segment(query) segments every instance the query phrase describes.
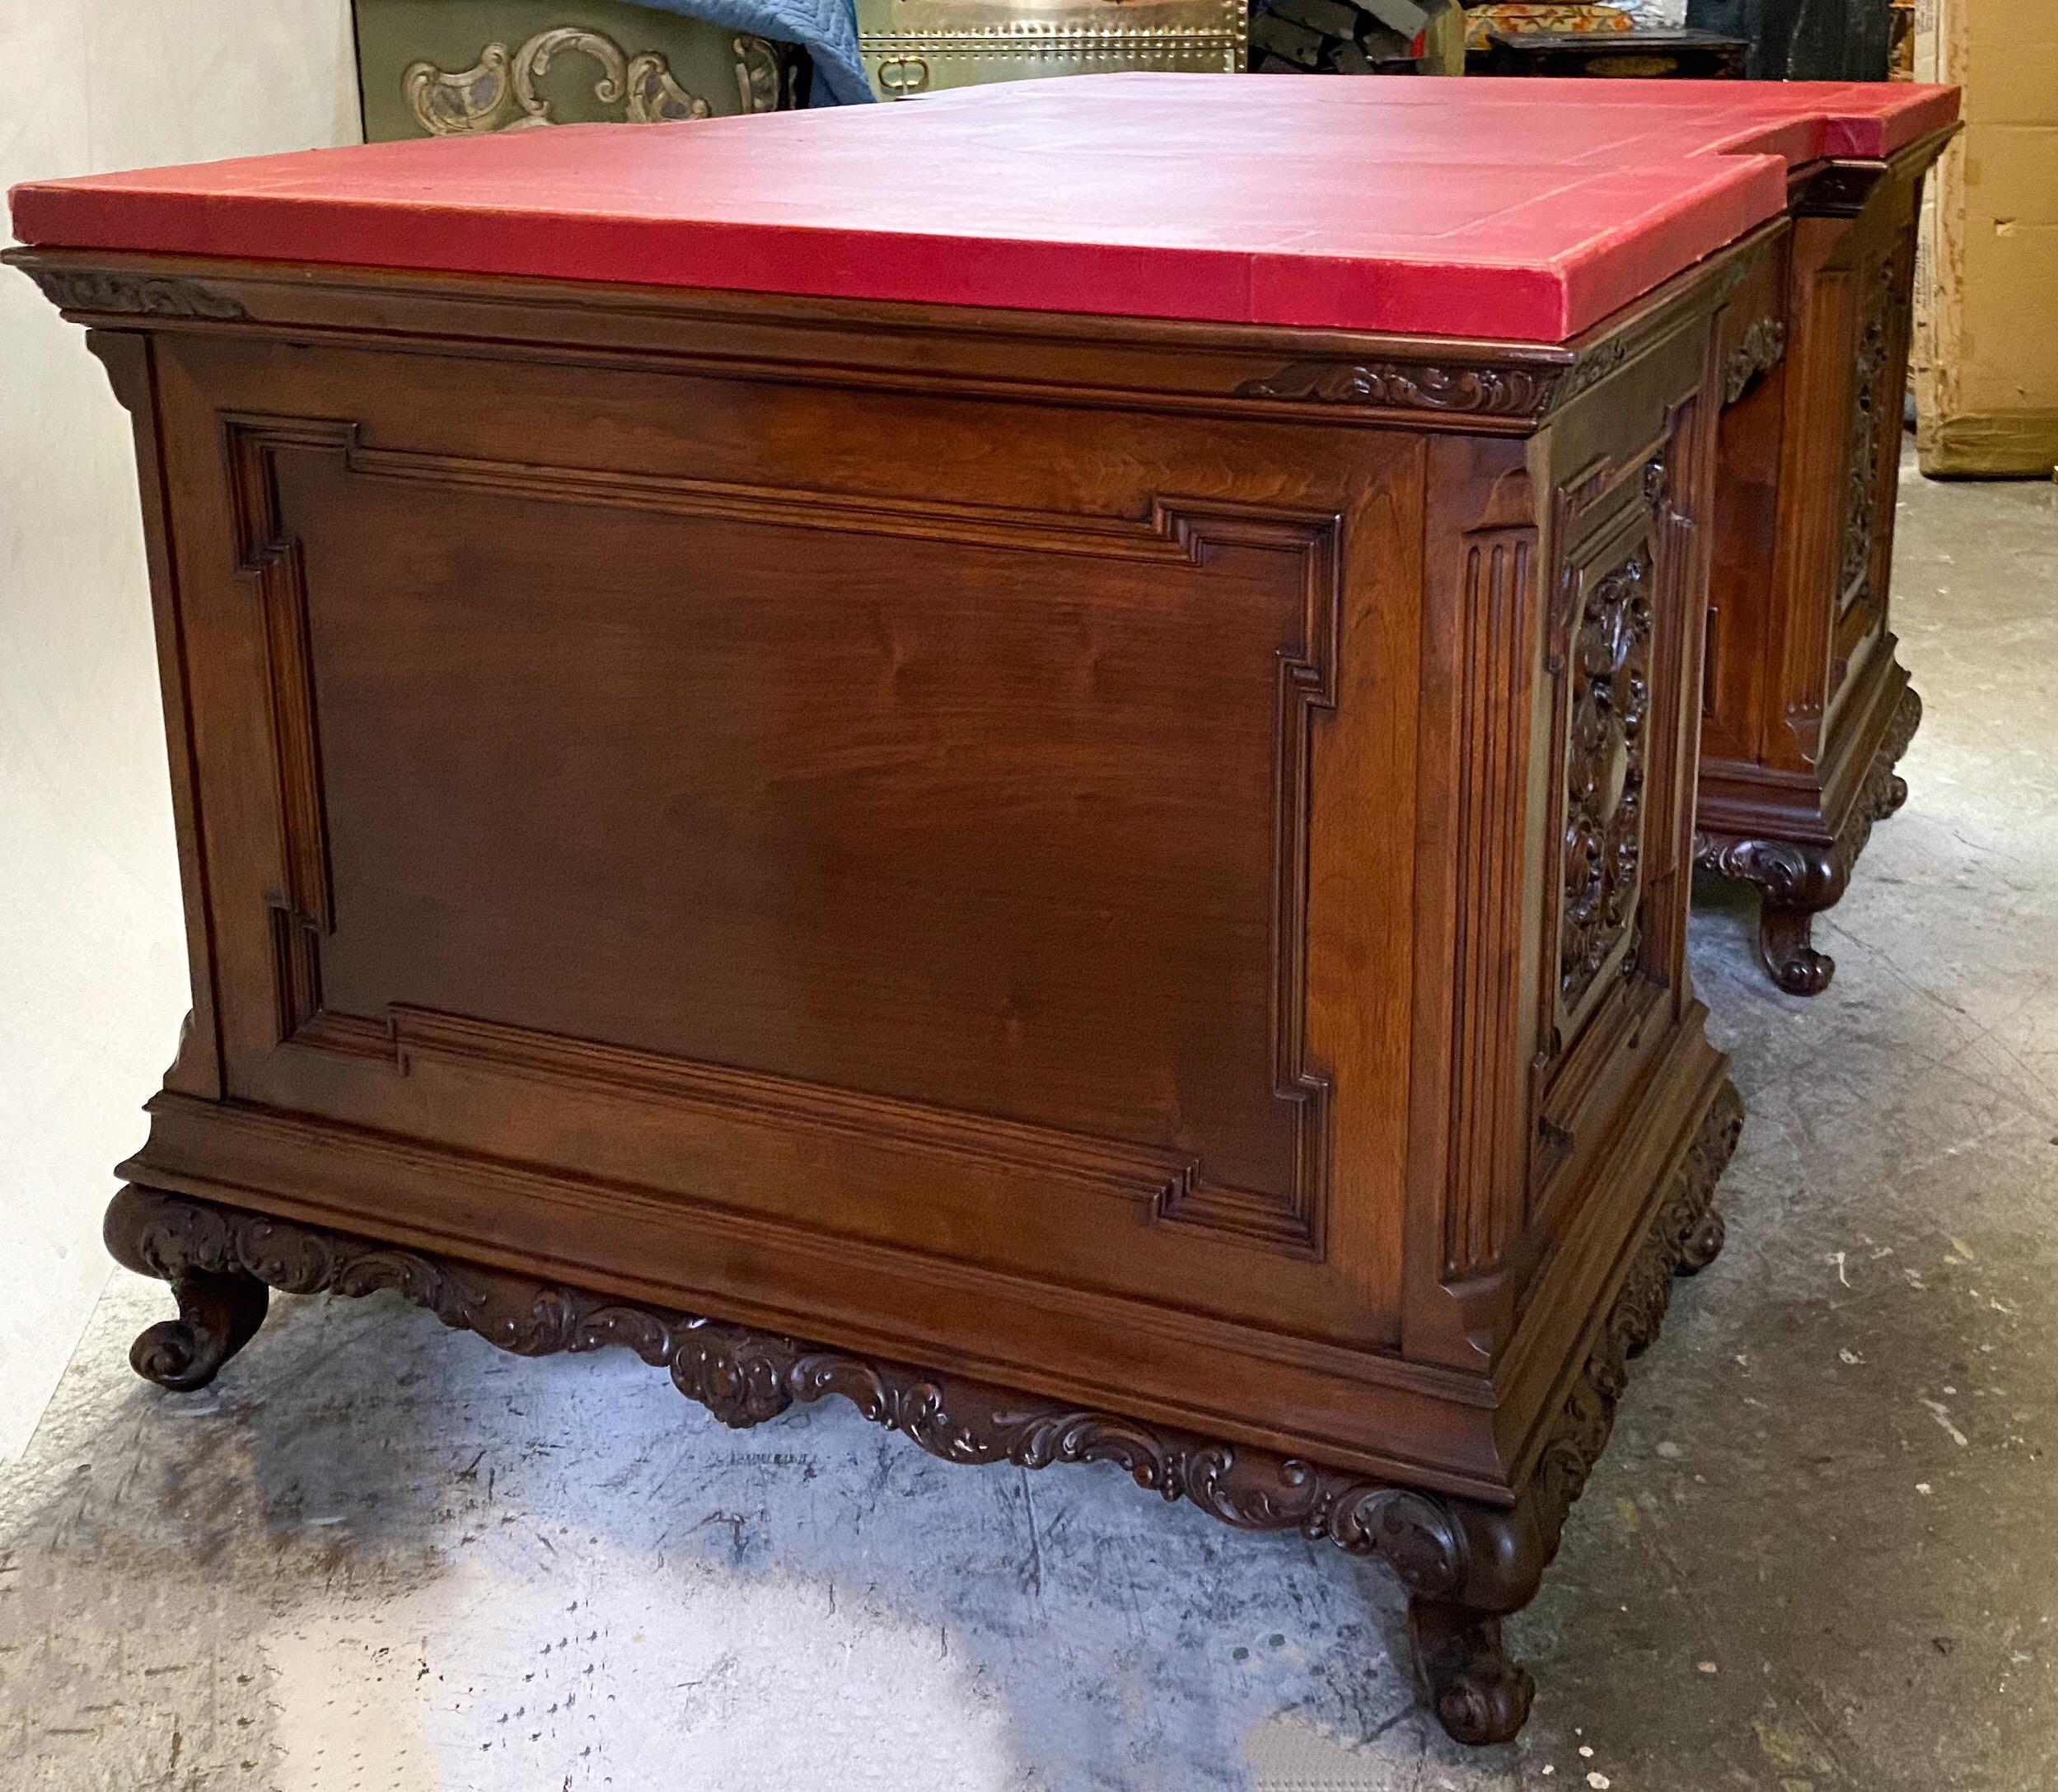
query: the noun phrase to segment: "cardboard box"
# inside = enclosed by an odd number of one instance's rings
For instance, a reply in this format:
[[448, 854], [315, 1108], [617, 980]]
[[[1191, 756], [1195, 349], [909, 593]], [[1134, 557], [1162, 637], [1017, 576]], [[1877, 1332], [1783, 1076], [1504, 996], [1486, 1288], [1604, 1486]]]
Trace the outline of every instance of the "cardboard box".
[[1924, 245], [1929, 278], [1919, 279], [1915, 367], [1920, 466], [1926, 474], [2049, 476], [2058, 466], [2058, 9], [2047, 0], [1926, 0], [1918, 18], [1918, 74], [1962, 87], [1965, 129], [1939, 164], [1925, 211]]

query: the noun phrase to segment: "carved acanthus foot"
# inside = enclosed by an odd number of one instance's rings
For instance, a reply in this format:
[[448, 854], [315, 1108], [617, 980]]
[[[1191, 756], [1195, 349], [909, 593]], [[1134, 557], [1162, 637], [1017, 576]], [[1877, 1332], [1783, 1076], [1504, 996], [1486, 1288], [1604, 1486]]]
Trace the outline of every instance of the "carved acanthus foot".
[[1716, 1261], [1726, 1240], [1726, 1224], [1721, 1212], [1711, 1205], [1684, 1242], [1681, 1260], [1674, 1273], [1688, 1277], [1700, 1273]]
[[138, 1376], [172, 1391], [193, 1392], [210, 1383], [224, 1364], [255, 1336], [268, 1312], [269, 1290], [263, 1281], [237, 1269], [198, 1267], [177, 1252], [153, 1248], [149, 1201], [131, 1188], [119, 1192], [105, 1215], [103, 1234], [111, 1254], [128, 1269], [169, 1282], [180, 1316], [149, 1326], [136, 1340], [130, 1351], [130, 1364]]
[[1828, 988], [1835, 971], [1835, 960], [1812, 947], [1812, 917], [1839, 901], [1876, 823], [1896, 812], [1907, 799], [1907, 785], [1893, 768], [1920, 723], [1922, 704], [1913, 688], [1903, 688], [1867, 774], [1850, 802], [1834, 840], [1828, 842], [1696, 836], [1696, 860], [1721, 875], [1755, 884], [1764, 894], [1760, 934], [1760, 954], [1774, 982], [1786, 993], [1808, 997]]
[[1903, 687], [1868, 776], [1865, 794], [1871, 821], [1884, 820], [1899, 810], [1907, 800], [1908, 786], [1895, 769], [1920, 726], [1924, 709], [1920, 697], [1912, 687]]
[[1775, 985], [1789, 995], [1812, 996], [1828, 988], [1835, 971], [1835, 960], [1812, 947], [1812, 912], [1773, 905], [1769, 901], [1761, 908], [1760, 950], [1762, 962]]
[[1456, 1603], [1416, 1598], [1409, 1602], [1409, 1628], [1418, 1691], [1448, 1734], [1461, 1743], [1480, 1746], [1512, 1742], [1527, 1719], [1534, 1694], [1534, 1679], [1505, 1651], [1499, 1617], [1485, 1615]]
[[136, 1340], [130, 1350], [130, 1364], [139, 1376], [170, 1390], [189, 1392], [211, 1383], [222, 1366], [256, 1335], [268, 1311], [269, 1291], [264, 1284], [248, 1277], [195, 1275], [171, 1284], [180, 1317], [148, 1326]]
[[1901, 692], [1893, 705], [1893, 717], [1879, 738], [1879, 750], [1872, 757], [1886, 760], [1890, 770], [1897, 764], [1922, 725], [1922, 699], [1913, 685], [1901, 685]]
[[1789, 994], [1812, 996], [1827, 987], [1834, 973], [1834, 960], [1812, 949], [1811, 937], [1812, 915], [1835, 904], [1846, 888], [1850, 865], [1869, 830], [1870, 816], [1862, 796], [1853, 818], [1864, 823], [1862, 830], [1847, 828], [1845, 835], [1827, 844], [1754, 839], [1724, 840], [1701, 835], [1696, 840], [1696, 861], [1717, 874], [1755, 885], [1762, 893], [1760, 932], [1760, 955], [1775, 984]]
[[1663, 1225], [1670, 1228], [1673, 1252], [1672, 1273], [1684, 1277], [1698, 1274], [1714, 1262], [1726, 1240], [1726, 1225], [1714, 1200], [1716, 1186], [1734, 1150], [1743, 1119], [1742, 1103], [1733, 1084], [1725, 1081], [1677, 1177]]

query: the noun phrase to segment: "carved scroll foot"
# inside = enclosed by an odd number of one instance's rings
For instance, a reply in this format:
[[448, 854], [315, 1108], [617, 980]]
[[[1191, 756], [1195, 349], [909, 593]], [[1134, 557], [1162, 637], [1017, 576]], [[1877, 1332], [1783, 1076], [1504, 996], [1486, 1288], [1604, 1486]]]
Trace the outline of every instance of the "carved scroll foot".
[[[1811, 943], [1812, 916], [1840, 900], [1847, 884], [1850, 864], [1864, 840], [1861, 835], [1826, 844], [1762, 840], [1719, 840], [1703, 835], [1696, 839], [1696, 859], [1701, 865], [1719, 875], [1753, 884], [1763, 893], [1759, 936], [1761, 957], [1774, 983], [1788, 994], [1813, 996], [1828, 987], [1835, 970], [1834, 960], [1814, 950]], [[1855, 815], [1869, 831], [1869, 813], [1861, 805]]]
[[1805, 996], [1817, 994], [1830, 986], [1836, 965], [1831, 957], [1814, 949], [1812, 944], [1812, 912], [1777, 906], [1768, 901], [1761, 910], [1760, 951], [1762, 962], [1774, 982], [1786, 994]]
[[1512, 1742], [1527, 1719], [1534, 1694], [1534, 1682], [1529, 1673], [1510, 1658], [1504, 1645], [1501, 1619], [1452, 1602], [1417, 1598], [1410, 1600], [1409, 1626], [1418, 1691], [1448, 1734], [1462, 1744], [1480, 1746]]
[[190, 1392], [208, 1386], [225, 1363], [254, 1337], [267, 1314], [270, 1290], [264, 1282], [236, 1263], [206, 1261], [182, 1247], [191, 1239], [167, 1233], [162, 1225], [166, 1197], [130, 1186], [118, 1192], [104, 1219], [104, 1238], [111, 1255], [130, 1270], [168, 1282], [179, 1307], [179, 1317], [148, 1326], [136, 1340], [130, 1352], [130, 1364], [138, 1376], [172, 1391]]
[[1674, 1272], [1684, 1277], [1697, 1275], [1711, 1265], [1719, 1256], [1726, 1240], [1726, 1224], [1721, 1213], [1711, 1205], [1685, 1240], [1681, 1256]]
[[130, 1351], [130, 1364], [139, 1376], [170, 1390], [189, 1392], [208, 1386], [224, 1364], [254, 1337], [267, 1313], [269, 1292], [264, 1284], [247, 1276], [200, 1275], [183, 1278], [171, 1284], [180, 1317], [151, 1326], [137, 1338]]

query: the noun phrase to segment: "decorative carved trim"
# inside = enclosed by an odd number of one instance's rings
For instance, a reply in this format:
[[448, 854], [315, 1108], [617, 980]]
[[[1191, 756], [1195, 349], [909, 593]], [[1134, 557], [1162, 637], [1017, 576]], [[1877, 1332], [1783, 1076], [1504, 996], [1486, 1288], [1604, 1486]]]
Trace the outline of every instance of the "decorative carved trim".
[[29, 267], [26, 270], [51, 302], [67, 311], [227, 321], [246, 319], [248, 313], [241, 303], [193, 279], [115, 272]]
[[1697, 831], [1693, 840], [1696, 863], [1721, 876], [1756, 885], [1770, 901], [1817, 913], [1839, 901], [1875, 822], [1893, 815], [1906, 800], [1906, 787], [1894, 769], [1917, 731], [1923, 713], [1920, 697], [1911, 686], [1903, 688], [1856, 797], [1835, 838], [1828, 843], [1788, 840]]
[[[128, 1268], [177, 1285], [197, 1275], [246, 1276], [281, 1292], [359, 1296], [391, 1289], [507, 1352], [528, 1357], [621, 1345], [669, 1373], [679, 1390], [730, 1427], [747, 1428], [832, 1394], [847, 1398], [863, 1415], [949, 1462], [1040, 1467], [1059, 1462], [1120, 1462], [1141, 1486], [1245, 1529], [1296, 1529], [1354, 1554], [1386, 1556], [1412, 1588], [1435, 1594], [1455, 1593], [1466, 1580], [1465, 1539], [1443, 1509], [1444, 1498], [989, 1384], [831, 1350], [779, 1334], [601, 1296], [383, 1244], [372, 1240], [131, 1185], [114, 1197], [104, 1229], [110, 1252]], [[138, 1373], [164, 1380], [138, 1359]]]
[[1901, 366], [1892, 352], [1900, 257], [1891, 250], [1871, 268], [1862, 301], [1866, 308], [1856, 347], [1847, 446], [1841, 559], [1840, 569], [1840, 613], [1869, 599], [1873, 573], [1876, 517], [1885, 471], [1883, 457], [1895, 447], [1899, 434]]
[[779, 1334], [594, 1294], [302, 1224], [131, 1185], [115, 1195], [103, 1227], [109, 1251], [124, 1267], [172, 1284], [181, 1317], [151, 1326], [135, 1341], [131, 1364], [144, 1378], [180, 1390], [203, 1386], [257, 1328], [266, 1290], [359, 1296], [390, 1289], [507, 1351], [524, 1356], [627, 1346], [724, 1424], [742, 1429], [831, 1395], [946, 1462], [1032, 1467], [1111, 1461], [1166, 1500], [1185, 1500], [1238, 1529], [1290, 1531], [1385, 1563], [1411, 1594], [1420, 1676], [1437, 1715], [1461, 1742], [1508, 1741], [1526, 1718], [1532, 1687], [1501, 1647], [1498, 1618], [1527, 1603], [1555, 1550], [1565, 1518], [1606, 1444], [1631, 1358], [1656, 1338], [1676, 1273], [1704, 1267], [1723, 1242], [1711, 1197], [1741, 1125], [1741, 1105], [1725, 1083], [1684, 1157], [1548, 1438], [1520, 1503], [1504, 1509], [970, 1379], [824, 1347]]
[[437, 136], [494, 130], [509, 118], [512, 108], [510, 56], [506, 44], [495, 42], [484, 46], [479, 62], [468, 70], [447, 72], [425, 60], [410, 64], [402, 73], [402, 96], [412, 115], [425, 131]]
[[1454, 1022], [1443, 1268], [1447, 1280], [1488, 1273], [1499, 1266], [1514, 1225], [1522, 1185], [1519, 1129], [1513, 1138], [1500, 1117], [1521, 1107], [1522, 1074], [1516, 1045], [1523, 999], [1519, 954], [1508, 949], [1521, 913], [1533, 632], [1535, 528], [1522, 526], [1480, 531], [1467, 538], [1459, 639], [1464, 658], [1457, 724], [1460, 742], [1457, 960], [1453, 976], [1461, 1004]]
[[[563, 26], [535, 35], [511, 52], [504, 41], [486, 44], [476, 65], [464, 71], [447, 71], [428, 61], [414, 62], [401, 74], [402, 95], [412, 116], [424, 131], [437, 136], [550, 125], [557, 121], [535, 85], [559, 54], [572, 50], [591, 58], [601, 67], [592, 91], [605, 105], [621, 105], [626, 123], [673, 122], [708, 118], [712, 111], [708, 101], [684, 90], [673, 77], [664, 55], [649, 51], [630, 57], [615, 40], [596, 30]], [[771, 84], [772, 105], [752, 105], [761, 52], [777, 65], [777, 53], [760, 38], [738, 38], [737, 79], [746, 111], [772, 110], [779, 97], [776, 76]]]
[[1779, 364], [1786, 352], [1787, 325], [1783, 317], [1766, 316], [1753, 320], [1724, 363], [1724, 405], [1734, 405], [1757, 379]]
[[[1883, 766], [1890, 774], [1911, 743], [1923, 718], [1923, 705], [1919, 695], [1911, 685], [1903, 686], [1875, 754], [1875, 771]], [[1906, 795], [1906, 784], [1900, 784], [1898, 794], [1884, 811], [1875, 815], [1875, 819], [1883, 819], [1899, 807]]]
[[1171, 26], [1125, 23], [1117, 26], [1045, 23], [1031, 16], [999, 25], [923, 31], [864, 32], [861, 41], [866, 53], [910, 48], [976, 52], [1014, 51], [1027, 57], [1059, 51], [1086, 52], [1124, 50], [1148, 54], [1179, 49], [1228, 49], [1242, 43], [1242, 35], [1227, 21], [1216, 26]]
[[[1307, 912], [1314, 715], [1335, 706], [1341, 574], [1336, 517], [1225, 503], [1156, 503], [1146, 521], [869, 498], [362, 447], [349, 423], [236, 414], [227, 417], [238, 571], [255, 581], [261, 608], [283, 859], [281, 890], [271, 904], [280, 1041], [354, 1056], [390, 1056], [403, 1073], [410, 1051], [456, 1057], [526, 1074], [662, 1090], [682, 1107], [769, 1107], [787, 1122], [868, 1132], [900, 1149], [959, 1149], [976, 1133], [989, 1157], [1001, 1137], [1016, 1144], [1008, 1158], [1026, 1169], [1150, 1202], [1154, 1219], [1306, 1256], [1321, 1256], [1328, 1172], [1330, 1080], [1311, 1068], [1307, 1046]], [[1240, 547], [1297, 556], [1303, 569], [1299, 639], [1278, 656], [1272, 1032], [1275, 1098], [1292, 1109], [1294, 1171], [1284, 1191], [1212, 1182], [1199, 1158], [1038, 1127], [998, 1128], [940, 1107], [869, 1097], [415, 1009], [358, 1016], [325, 1008], [320, 945], [335, 929], [302, 552], [281, 514], [276, 456], [296, 450], [334, 455], [354, 475], [470, 490], [713, 517], [1201, 567], [1216, 548]]]
[[1596, 385], [1627, 362], [1632, 345], [1631, 335], [1620, 333], [1607, 338], [1583, 353], [1565, 378], [1554, 399], [1556, 404], [1565, 403]]
[[1307, 361], [1293, 363], [1270, 377], [1245, 381], [1236, 390], [1238, 397], [1341, 404], [1443, 413], [1519, 417], [1536, 417], [1550, 405], [1563, 369], [1486, 365], [1440, 367], [1400, 363]]

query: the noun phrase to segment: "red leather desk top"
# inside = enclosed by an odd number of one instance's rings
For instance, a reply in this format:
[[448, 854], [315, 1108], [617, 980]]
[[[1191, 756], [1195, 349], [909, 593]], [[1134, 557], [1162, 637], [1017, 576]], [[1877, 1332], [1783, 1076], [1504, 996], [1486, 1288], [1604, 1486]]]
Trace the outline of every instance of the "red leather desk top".
[[657, 125], [580, 126], [334, 149], [16, 186], [11, 195], [16, 236], [40, 245], [1558, 343], [1784, 209], [1788, 167], [1830, 156], [1878, 157], [1956, 119], [1955, 91], [1906, 85], [1454, 80], [1125, 74], [966, 88], [913, 102]]

